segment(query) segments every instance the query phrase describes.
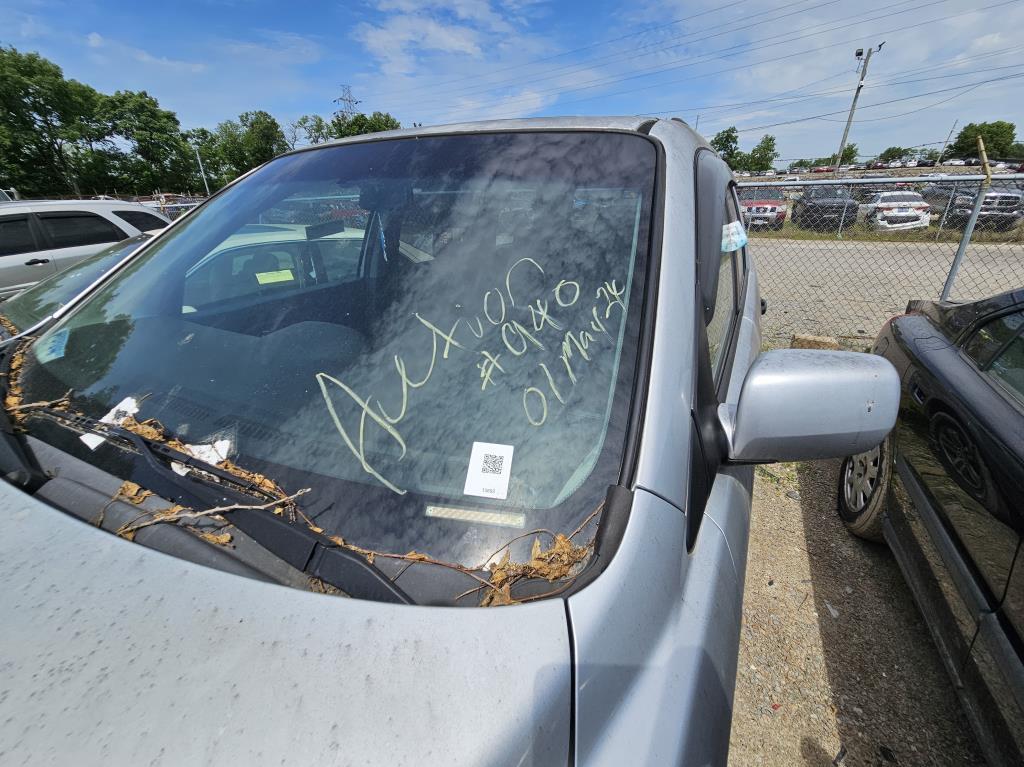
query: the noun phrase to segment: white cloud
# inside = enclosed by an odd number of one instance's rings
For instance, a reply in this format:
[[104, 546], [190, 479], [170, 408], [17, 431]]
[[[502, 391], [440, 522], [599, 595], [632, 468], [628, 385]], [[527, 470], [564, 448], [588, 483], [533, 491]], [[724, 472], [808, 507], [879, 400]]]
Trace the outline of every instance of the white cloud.
[[95, 32], [91, 32], [86, 37], [86, 45], [97, 52], [92, 54], [93, 60], [98, 63], [114, 62], [127, 59], [142, 64], [149, 65], [154, 68], [179, 73], [200, 73], [206, 71], [206, 65], [201, 62], [193, 62], [154, 55], [143, 49], [105, 38]]
[[382, 25], [362, 24], [357, 28], [356, 37], [364, 46], [369, 54], [380, 61], [382, 73], [389, 75], [413, 73], [419, 65], [419, 55], [425, 53], [462, 54], [477, 57], [481, 56], [480, 33], [476, 30], [463, 25], [441, 23], [433, 19], [416, 15], [398, 15], [387, 19]]

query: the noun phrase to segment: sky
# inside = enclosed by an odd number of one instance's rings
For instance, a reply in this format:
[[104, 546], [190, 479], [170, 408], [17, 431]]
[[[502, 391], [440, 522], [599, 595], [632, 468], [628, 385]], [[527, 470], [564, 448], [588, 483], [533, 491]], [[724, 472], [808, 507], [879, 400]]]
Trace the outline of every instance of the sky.
[[740, 147], [746, 151], [767, 132], [777, 137], [780, 161], [835, 153], [858, 78], [855, 50], [883, 46], [872, 58], [850, 137], [866, 159], [889, 146], [940, 148], [955, 122], [1004, 119], [1018, 124], [1018, 141], [1024, 134], [1024, 0], [631, 0], [369, 0], [346, 3], [219, 0], [120, 3], [101, 0], [0, 0], [0, 44], [42, 54], [62, 67], [66, 75], [108, 93], [121, 89], [144, 90], [177, 114], [184, 128], [214, 125], [248, 110], [266, 109], [284, 124], [306, 113], [332, 114], [343, 85], [349, 85], [361, 111], [387, 110], [407, 126], [504, 117], [630, 114], [681, 117], [707, 137], [734, 124], [740, 131]]

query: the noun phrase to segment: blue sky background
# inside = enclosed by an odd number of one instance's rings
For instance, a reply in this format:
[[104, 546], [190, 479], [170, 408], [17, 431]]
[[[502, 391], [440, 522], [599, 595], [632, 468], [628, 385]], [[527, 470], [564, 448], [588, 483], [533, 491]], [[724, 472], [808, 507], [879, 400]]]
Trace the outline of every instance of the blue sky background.
[[681, 116], [708, 136], [730, 124], [741, 128], [741, 146], [746, 150], [767, 131], [777, 136], [783, 160], [834, 153], [856, 79], [854, 49], [887, 41], [874, 58], [851, 137], [867, 155], [893, 145], [941, 144], [955, 121], [1010, 119], [1024, 136], [1024, 0], [635, 0], [630, 3], [584, 0], [388, 0], [300, 3], [200, 0], [159, 3], [122, 3], [99, 0], [0, 0], [0, 43], [36, 51], [58, 63], [67, 75], [107, 92], [122, 89], [145, 90], [177, 113], [184, 127], [210, 126], [250, 109], [266, 109], [284, 123], [310, 112], [330, 115], [342, 83], [350, 83], [363, 111], [388, 110], [406, 124], [551, 114], [660, 114]]

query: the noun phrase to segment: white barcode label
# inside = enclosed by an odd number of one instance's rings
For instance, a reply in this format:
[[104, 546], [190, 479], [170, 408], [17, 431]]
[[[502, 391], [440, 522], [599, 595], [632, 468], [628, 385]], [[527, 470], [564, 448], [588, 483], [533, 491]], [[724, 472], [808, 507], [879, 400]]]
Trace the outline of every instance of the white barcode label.
[[514, 446], [489, 443], [473, 442], [463, 494], [504, 500], [507, 498]]

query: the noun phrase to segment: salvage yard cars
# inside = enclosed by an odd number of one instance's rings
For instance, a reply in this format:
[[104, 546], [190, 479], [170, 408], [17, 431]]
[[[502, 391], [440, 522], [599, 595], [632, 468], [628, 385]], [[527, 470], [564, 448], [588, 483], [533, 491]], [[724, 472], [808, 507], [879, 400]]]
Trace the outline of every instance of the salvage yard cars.
[[896, 192], [877, 192], [868, 202], [860, 206], [858, 214], [869, 226], [879, 229], [902, 229], [925, 228], [930, 224], [930, 207], [920, 194], [915, 192], [896, 191]]
[[755, 463], [845, 455], [878, 445], [894, 424], [900, 383], [888, 361], [861, 353], [761, 349], [758, 282], [730, 169], [703, 140], [682, 122], [635, 118], [572, 118], [468, 124], [361, 136], [284, 154], [237, 181], [135, 251], [84, 298], [6, 348], [0, 567], [4, 693], [0, 700], [0, 742], [10, 763], [303, 764], [608, 765], [723, 764], [727, 756]]

